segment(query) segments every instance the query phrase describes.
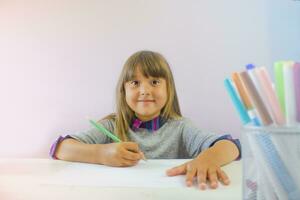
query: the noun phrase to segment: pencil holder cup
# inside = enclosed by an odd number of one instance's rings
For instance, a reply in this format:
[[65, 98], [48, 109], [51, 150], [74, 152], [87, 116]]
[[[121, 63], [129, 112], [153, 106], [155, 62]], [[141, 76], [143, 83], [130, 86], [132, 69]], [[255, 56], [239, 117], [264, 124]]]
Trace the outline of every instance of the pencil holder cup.
[[300, 127], [257, 127], [250, 125], [243, 126], [243, 132], [241, 140], [242, 142], [243, 177], [243, 199], [246, 200], [299, 200], [300, 198], [300, 172], [299, 174], [300, 166]]

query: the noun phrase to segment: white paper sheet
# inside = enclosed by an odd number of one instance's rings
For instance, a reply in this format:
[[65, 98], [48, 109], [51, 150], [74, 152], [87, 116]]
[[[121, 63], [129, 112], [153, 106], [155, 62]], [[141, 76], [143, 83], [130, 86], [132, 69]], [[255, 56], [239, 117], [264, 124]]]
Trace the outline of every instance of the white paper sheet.
[[43, 184], [48, 184], [76, 186], [90, 186], [113, 187], [168, 187], [166, 188], [175, 187], [183, 187], [185, 184], [185, 176], [181, 176], [169, 177], [165, 173], [167, 169], [174, 167], [183, 163], [188, 160], [149, 160], [147, 161], [141, 161], [138, 165], [130, 167], [112, 167], [100, 165], [87, 164], [79, 163], [72, 163], [67, 166], [62, 168], [57, 172], [53, 173], [51, 177], [43, 182]]
[[166, 177], [165, 171], [169, 168], [182, 164], [189, 160], [150, 160], [147, 162], [140, 162], [137, 166], [124, 168], [110, 167], [100, 165], [70, 162], [48, 159], [0, 159], [0, 199], [11, 200], [38, 200], [42, 199], [49, 200], [55, 199], [60, 200], [70, 199], [77, 200], [88, 198], [91, 200], [104, 199], [110, 199], [114, 200], [125, 199], [138, 200], [142, 198], [146, 200], [159, 199], [157, 200], [168, 199], [178, 200], [187, 199], [210, 199], [214, 200], [225, 199], [242, 199], [241, 182], [241, 162], [234, 162], [228, 165], [223, 168], [230, 178], [231, 182], [230, 186], [224, 186], [220, 184], [217, 190], [209, 189], [200, 192], [195, 183], [194, 187], [189, 188], [185, 186], [185, 176]]
[[[190, 160], [178, 159], [156, 160], [141, 161], [138, 165], [131, 167], [111, 167], [102, 165], [82, 163], [70, 162], [46, 159], [29, 159], [25, 160], [1, 160], [0, 165], [0, 187], [13, 186], [35, 185], [44, 186], [80, 186], [84, 187], [119, 188], [126, 188], [130, 187], [139, 188], [186, 188], [185, 179], [185, 175], [170, 177], [166, 176], [166, 170], [184, 163]], [[233, 163], [223, 168], [230, 178], [233, 183], [237, 181], [231, 178], [239, 179], [241, 171], [239, 163]], [[218, 190], [226, 189], [224, 185], [219, 184]], [[193, 188], [198, 188], [195, 183]], [[225, 169], [230, 167], [230, 170]]]

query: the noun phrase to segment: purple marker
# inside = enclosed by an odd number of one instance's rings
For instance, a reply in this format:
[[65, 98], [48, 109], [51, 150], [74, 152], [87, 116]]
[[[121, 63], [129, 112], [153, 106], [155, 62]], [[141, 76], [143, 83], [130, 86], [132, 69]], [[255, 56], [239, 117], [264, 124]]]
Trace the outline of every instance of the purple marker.
[[296, 108], [296, 118], [297, 122], [300, 122], [300, 63], [295, 63], [294, 66], [294, 82], [295, 92]]

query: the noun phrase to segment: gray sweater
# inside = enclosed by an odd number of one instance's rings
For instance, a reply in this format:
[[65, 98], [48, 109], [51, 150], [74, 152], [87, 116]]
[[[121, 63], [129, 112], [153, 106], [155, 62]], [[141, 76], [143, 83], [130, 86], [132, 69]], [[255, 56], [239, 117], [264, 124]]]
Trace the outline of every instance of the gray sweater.
[[[128, 135], [129, 141], [138, 143], [140, 150], [144, 152], [147, 159], [169, 159], [192, 158], [197, 156], [202, 151], [210, 147], [215, 142], [220, 139], [226, 139], [226, 135], [221, 135], [208, 132], [204, 132], [197, 128], [191, 121], [186, 118], [182, 118], [177, 120], [173, 120], [169, 119], [162, 127], [155, 131], [150, 131], [141, 127], [135, 131], [129, 129]], [[101, 133], [95, 128], [92, 128], [88, 130], [67, 136], [84, 143], [93, 144], [104, 144], [114, 142], [105, 135]], [[103, 126], [111, 132], [113, 132], [115, 124], [113, 120], [106, 119], [100, 122]]]

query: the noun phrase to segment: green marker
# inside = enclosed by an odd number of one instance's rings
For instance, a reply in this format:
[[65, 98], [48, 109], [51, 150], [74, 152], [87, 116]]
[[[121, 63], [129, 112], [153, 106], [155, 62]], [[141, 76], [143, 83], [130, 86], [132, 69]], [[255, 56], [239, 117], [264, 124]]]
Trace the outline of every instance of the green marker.
[[91, 124], [95, 126], [95, 128], [97, 128], [100, 132], [104, 134], [110, 138], [115, 142], [122, 142], [119, 138], [110, 132], [102, 126], [103, 125], [98, 124], [92, 120], [89, 120]]
[[[118, 142], [122, 142], [119, 138], [110, 132], [105, 128], [102, 125], [98, 124], [94, 121], [90, 119], [89, 122], [98, 130], [102, 133], [109, 137], [110, 138], [115, 142], [120, 143]], [[146, 161], [146, 159], [143, 153], [141, 152], [140, 152], [142, 155], [142, 159]]]
[[284, 61], [279, 61], [274, 63], [274, 68], [275, 80], [276, 92], [279, 99], [281, 109], [285, 114], [285, 95], [284, 86], [283, 69]]

